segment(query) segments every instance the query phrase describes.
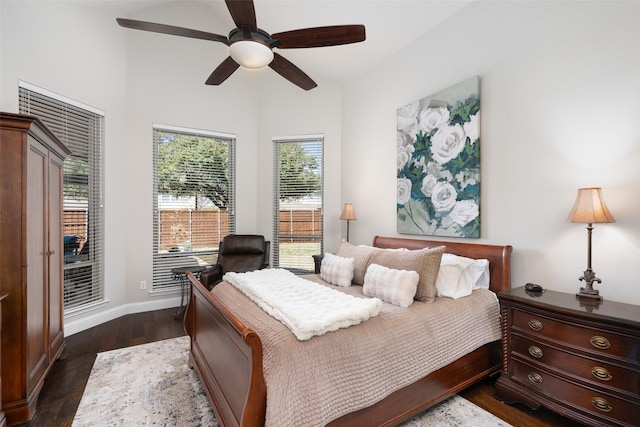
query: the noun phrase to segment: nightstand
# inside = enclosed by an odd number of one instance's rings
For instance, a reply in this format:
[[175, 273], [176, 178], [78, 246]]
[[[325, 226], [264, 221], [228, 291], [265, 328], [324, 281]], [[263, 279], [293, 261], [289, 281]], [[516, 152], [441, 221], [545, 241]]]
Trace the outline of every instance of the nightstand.
[[522, 287], [500, 293], [503, 357], [503, 369], [496, 385], [496, 397], [507, 403], [522, 403], [535, 410], [542, 405], [567, 417], [588, 425], [637, 426], [640, 419], [640, 307], [606, 300], [598, 304], [591, 300], [587, 301], [570, 294], [546, 290], [541, 294], [530, 293]]

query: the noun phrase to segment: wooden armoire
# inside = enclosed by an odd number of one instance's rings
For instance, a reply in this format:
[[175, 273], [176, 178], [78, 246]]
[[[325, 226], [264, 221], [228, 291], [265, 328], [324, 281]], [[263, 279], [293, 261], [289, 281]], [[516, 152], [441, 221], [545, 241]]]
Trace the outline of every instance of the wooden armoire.
[[45, 378], [55, 360], [61, 356], [64, 346], [63, 319], [63, 206], [63, 160], [71, 152], [37, 117], [0, 112], [0, 294], [7, 292], [2, 308], [1, 349], [1, 408], [9, 425], [27, 422], [35, 413], [37, 399]]

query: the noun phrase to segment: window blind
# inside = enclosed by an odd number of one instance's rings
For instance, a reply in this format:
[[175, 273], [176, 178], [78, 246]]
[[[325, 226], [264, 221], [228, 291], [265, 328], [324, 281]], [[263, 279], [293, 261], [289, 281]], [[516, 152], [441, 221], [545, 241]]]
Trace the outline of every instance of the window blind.
[[94, 108], [23, 82], [19, 82], [19, 112], [39, 117], [47, 126], [73, 153], [65, 159], [63, 171], [64, 285], [63, 293], [65, 315], [104, 299], [103, 258], [104, 225], [103, 220], [103, 163], [104, 113]]
[[323, 136], [314, 135], [298, 137], [274, 139], [273, 162], [274, 175], [273, 190], [274, 197], [273, 202], [272, 266], [287, 269], [297, 274], [305, 274], [315, 271], [312, 255], [323, 253]]
[[161, 125], [154, 125], [153, 140], [154, 173], [153, 182], [153, 292], [173, 291], [180, 286], [171, 273], [172, 268], [198, 265], [210, 265], [216, 262], [219, 243], [225, 235], [235, 233], [235, 135]]

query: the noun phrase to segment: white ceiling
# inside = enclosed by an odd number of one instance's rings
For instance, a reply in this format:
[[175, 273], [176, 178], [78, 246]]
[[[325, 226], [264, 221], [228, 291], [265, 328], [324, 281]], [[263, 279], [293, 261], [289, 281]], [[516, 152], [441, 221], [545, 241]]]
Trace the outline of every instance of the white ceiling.
[[[366, 26], [366, 41], [357, 44], [309, 49], [275, 49], [314, 79], [322, 76], [337, 82], [344, 82], [362, 74], [399, 50], [474, 0], [254, 0], [258, 26], [269, 33], [274, 33], [302, 28], [331, 25], [362, 24]], [[114, 9], [124, 17], [129, 13], [136, 12], [136, 19], [144, 20], [144, 9], [172, 2], [187, 3], [193, 0], [111, 0], [102, 4]], [[234, 25], [223, 0], [196, 0], [212, 9], [215, 16], [227, 16], [227, 28], [211, 28], [193, 27], [198, 30], [227, 35]], [[161, 22], [170, 25], [189, 26], [177, 18], [175, 22]]]

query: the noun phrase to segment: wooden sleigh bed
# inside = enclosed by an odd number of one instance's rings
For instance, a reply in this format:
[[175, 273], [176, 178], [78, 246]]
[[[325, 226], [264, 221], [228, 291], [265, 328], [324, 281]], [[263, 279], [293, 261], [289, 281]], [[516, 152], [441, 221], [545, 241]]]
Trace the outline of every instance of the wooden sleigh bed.
[[[263, 343], [257, 332], [243, 323], [227, 306], [192, 275], [188, 274], [192, 287], [184, 322], [186, 331], [191, 338], [190, 361], [200, 378], [221, 426], [264, 426], [267, 403], [267, 388], [263, 372]], [[405, 387], [393, 392], [373, 405], [342, 416], [330, 422], [329, 426], [394, 426], [406, 420], [478, 381], [500, 371], [502, 357], [500, 340], [496, 340], [484, 345]], [[490, 290], [496, 293], [510, 288], [510, 264], [511, 246], [502, 246], [375, 236], [373, 243], [374, 247], [386, 249], [403, 248], [413, 250], [446, 245], [446, 252], [470, 258], [489, 260]]]

